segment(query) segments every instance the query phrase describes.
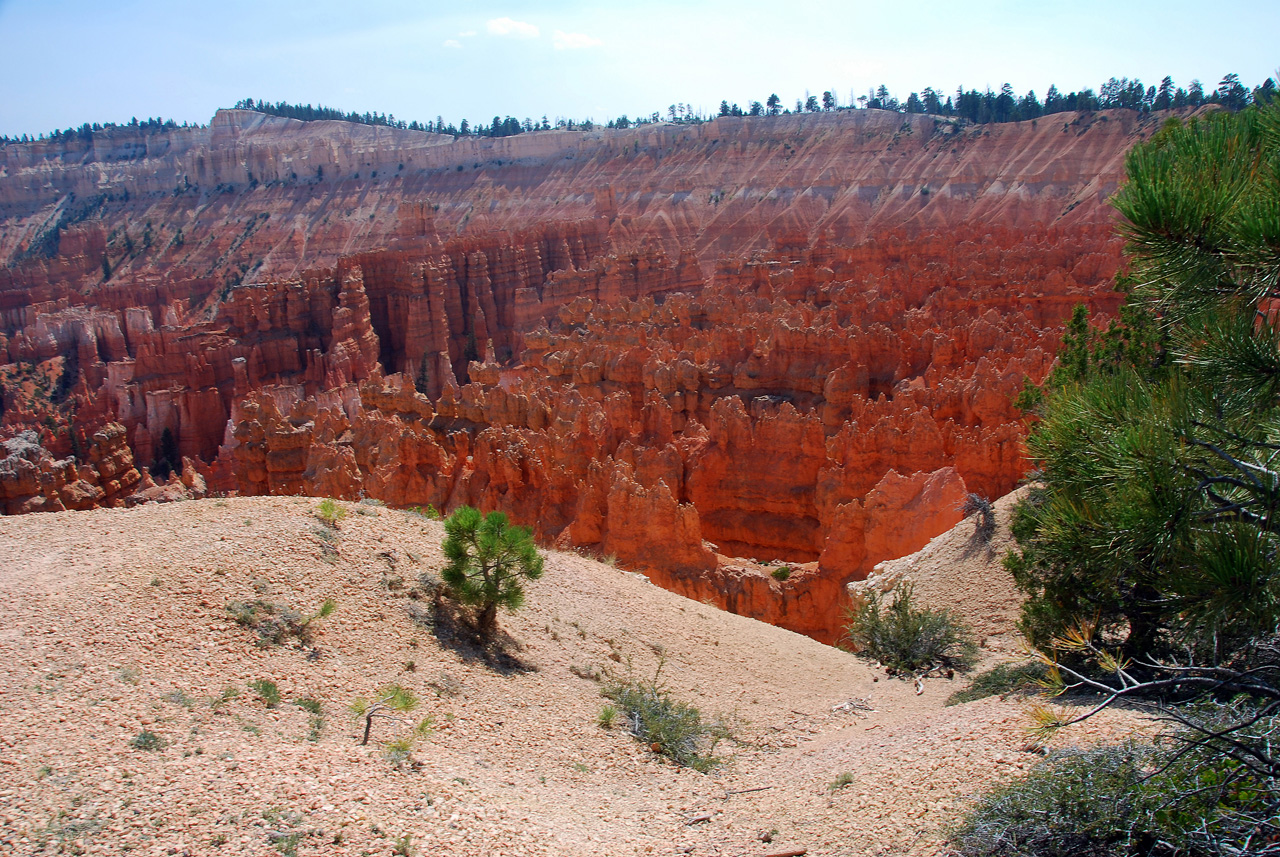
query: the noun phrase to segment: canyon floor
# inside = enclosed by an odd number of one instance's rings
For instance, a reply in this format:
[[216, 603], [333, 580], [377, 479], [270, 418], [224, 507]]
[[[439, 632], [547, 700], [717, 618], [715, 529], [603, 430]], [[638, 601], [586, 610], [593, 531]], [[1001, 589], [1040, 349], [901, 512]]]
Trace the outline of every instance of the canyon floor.
[[[526, 608], [499, 619], [509, 640], [505, 657], [489, 659], [429, 621], [430, 603], [409, 594], [421, 574], [441, 568], [442, 525], [410, 513], [351, 502], [335, 533], [315, 518], [315, 498], [275, 497], [222, 499], [0, 518], [0, 849], [9, 854], [598, 855], [936, 854], [945, 849], [944, 831], [975, 793], [1034, 764], [1041, 757], [1028, 750], [1026, 698], [943, 704], [963, 680], [927, 679], [922, 694], [843, 650], [664, 591], [638, 575], [570, 553], [548, 552], [544, 578], [529, 586]], [[673, 695], [731, 723], [736, 739], [719, 745], [725, 763], [704, 774], [676, 766], [631, 738], [620, 723], [604, 729], [596, 722], [603, 700], [593, 671], [651, 679], [661, 655], [662, 681]], [[1014, 655], [1009, 587], [998, 569], [1008, 502], [993, 550], [972, 547], [968, 521], [895, 567], [915, 577], [926, 600], [956, 606], [982, 628], [987, 663]], [[359, 746], [361, 725], [347, 707], [392, 682], [412, 689], [435, 727], [397, 767], [381, 742], [408, 735], [408, 727], [378, 719], [369, 746]], [[225, 606], [259, 599], [309, 612], [331, 597], [336, 612], [313, 623], [313, 646], [257, 646], [255, 633], [233, 621]], [[1054, 741], [1114, 739], [1142, 726], [1130, 714], [1110, 711]], [[275, 681], [284, 699], [271, 709], [249, 683]], [[133, 746], [144, 731], [158, 737], [156, 750]], [[319, 716], [293, 702], [317, 700]]]

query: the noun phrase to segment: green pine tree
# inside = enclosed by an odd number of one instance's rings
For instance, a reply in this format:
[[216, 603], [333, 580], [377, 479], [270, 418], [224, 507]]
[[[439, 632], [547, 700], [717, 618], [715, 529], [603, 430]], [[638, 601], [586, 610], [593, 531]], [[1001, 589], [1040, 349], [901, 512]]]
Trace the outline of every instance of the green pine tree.
[[476, 629], [485, 637], [491, 636], [495, 628], [498, 607], [514, 612], [524, 603], [523, 581], [539, 579], [543, 572], [543, 561], [527, 528], [510, 526], [506, 514], [493, 512], [483, 516], [473, 507], [462, 506], [445, 520], [446, 538], [441, 546], [449, 562], [440, 575], [458, 602], [475, 608]]
[[1273, 107], [1211, 117], [1186, 124], [1174, 120], [1127, 157], [1128, 182], [1115, 198], [1131, 257], [1132, 296], [1121, 321], [1104, 334], [1090, 330], [1082, 311], [1069, 323], [1063, 358], [1048, 387], [1042, 420], [1027, 442], [1043, 482], [1018, 512], [1014, 526], [1020, 547], [1007, 564], [1028, 596], [1023, 627], [1042, 646], [1080, 620], [1095, 617], [1099, 643], [1120, 645], [1129, 656], [1148, 656], [1189, 645], [1203, 661], [1223, 658], [1280, 626], [1280, 520], [1280, 476], [1273, 460], [1280, 447], [1280, 333], [1270, 308], [1280, 292], [1280, 109]]

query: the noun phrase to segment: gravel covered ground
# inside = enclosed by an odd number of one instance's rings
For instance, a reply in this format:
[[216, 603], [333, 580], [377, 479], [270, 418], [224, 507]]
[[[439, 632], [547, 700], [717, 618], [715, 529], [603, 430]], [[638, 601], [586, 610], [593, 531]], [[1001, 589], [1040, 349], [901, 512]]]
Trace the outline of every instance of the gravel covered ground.
[[[960, 680], [929, 679], [921, 695], [907, 682], [888, 679], [855, 657], [806, 638], [667, 593], [638, 576], [567, 553], [548, 552], [545, 577], [530, 587], [524, 610], [501, 618], [507, 655], [488, 659], [433, 620], [433, 602], [413, 596], [420, 576], [441, 567], [441, 524], [387, 508], [349, 503], [335, 533], [313, 515], [319, 501], [308, 498], [237, 498], [0, 519], [0, 851], [7, 854], [590, 855], [932, 854], [943, 849], [942, 828], [955, 819], [967, 796], [1036, 762], [1027, 745], [1025, 699], [991, 699], [945, 708]], [[605, 729], [596, 721], [603, 702], [594, 673], [650, 679], [662, 660], [661, 682], [677, 697], [731, 723], [736, 739], [716, 749], [726, 762], [706, 775], [678, 767], [630, 737], [620, 721]], [[413, 721], [430, 716], [433, 726], [403, 760], [390, 759], [386, 742], [411, 736], [410, 724], [378, 719], [369, 746], [358, 746], [362, 725], [348, 706], [392, 682], [411, 689], [419, 700]], [[259, 599], [310, 614], [331, 597], [337, 610], [311, 624], [312, 644], [257, 645], [257, 634], [233, 620], [226, 605]], [[1138, 726], [1127, 714], [1108, 712], [1069, 739], [1115, 738]], [[272, 708], [252, 683], [274, 681], [282, 700]]]

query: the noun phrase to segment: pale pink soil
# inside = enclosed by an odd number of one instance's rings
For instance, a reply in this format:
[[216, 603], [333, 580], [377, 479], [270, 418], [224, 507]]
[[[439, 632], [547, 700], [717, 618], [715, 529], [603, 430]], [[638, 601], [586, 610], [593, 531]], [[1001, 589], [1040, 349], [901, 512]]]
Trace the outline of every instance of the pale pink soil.
[[[966, 797], [1040, 758], [1026, 751], [1027, 701], [990, 699], [948, 708], [942, 703], [961, 683], [931, 678], [919, 697], [910, 683], [883, 678], [858, 658], [797, 635], [669, 594], [634, 575], [570, 554], [549, 552], [545, 578], [530, 587], [526, 609], [500, 618], [530, 669], [502, 674], [443, 645], [409, 613], [423, 605], [385, 583], [397, 574], [409, 585], [441, 563], [442, 526], [407, 513], [346, 503], [334, 562], [325, 560], [313, 498], [215, 500], [0, 519], [0, 852], [7, 854], [273, 855], [286, 852], [294, 833], [298, 855], [392, 854], [397, 836], [412, 835], [411, 853], [461, 855], [759, 855], [802, 847], [810, 854], [936, 854]], [[728, 763], [707, 775], [676, 767], [615, 727], [599, 727], [600, 686], [569, 671], [571, 666], [653, 675], [657, 650], [665, 651], [664, 683], [706, 713], [738, 718], [738, 744], [721, 745]], [[380, 746], [358, 747], [359, 727], [346, 706], [392, 681], [413, 688], [437, 730], [414, 747], [415, 766], [394, 767]], [[252, 633], [229, 620], [225, 604], [259, 597], [310, 611], [331, 596], [338, 611], [317, 623], [318, 660], [294, 646], [257, 648]], [[270, 710], [245, 684], [261, 677], [277, 682], [286, 700], [311, 696], [323, 705], [325, 722], [317, 741], [308, 740], [308, 713], [290, 702]], [[1136, 727], [1125, 714], [1109, 712], [1069, 740], [1116, 737]], [[142, 728], [164, 737], [165, 749], [145, 752], [129, 745]], [[381, 740], [404, 736], [408, 729], [381, 720], [373, 733]], [[870, 713], [832, 711], [850, 698], [868, 701]], [[241, 693], [217, 710], [209, 702], [229, 686]], [[460, 687], [456, 695], [436, 694], [444, 673]], [[829, 785], [847, 771], [854, 783], [830, 792]]]

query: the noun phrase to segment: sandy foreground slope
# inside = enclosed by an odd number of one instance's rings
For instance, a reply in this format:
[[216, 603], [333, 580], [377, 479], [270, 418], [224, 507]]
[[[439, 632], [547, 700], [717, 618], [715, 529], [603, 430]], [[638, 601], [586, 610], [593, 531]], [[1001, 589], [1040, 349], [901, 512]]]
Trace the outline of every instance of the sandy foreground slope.
[[[570, 554], [549, 552], [545, 577], [530, 587], [527, 606], [500, 622], [519, 647], [508, 662], [488, 664], [466, 645], [437, 638], [424, 603], [407, 594], [420, 575], [441, 567], [442, 525], [408, 513], [352, 503], [331, 548], [309, 498], [238, 498], [0, 519], [0, 852], [8, 854], [392, 854], [406, 840], [411, 854], [490, 855], [770, 854], [807, 849], [808, 854], [928, 854], [944, 847], [940, 831], [976, 791], [1037, 761], [1026, 748], [1026, 701], [992, 699], [944, 708], [958, 681], [928, 679], [922, 696], [850, 655], [798, 635], [669, 594], [636, 575]], [[660, 652], [665, 658], [661, 679], [674, 695], [735, 722], [736, 742], [719, 747], [727, 763], [706, 775], [674, 766], [615, 726], [597, 725], [602, 700], [592, 669], [651, 678]], [[409, 734], [400, 724], [378, 720], [370, 746], [358, 746], [360, 725], [346, 707], [392, 681], [413, 689], [436, 730], [414, 746], [412, 763], [393, 765], [380, 742]], [[316, 624], [314, 648], [255, 646], [255, 634], [231, 620], [225, 605], [257, 598], [309, 611], [332, 597], [338, 610]], [[948, 592], [935, 568], [919, 591], [947, 592], [952, 601], [982, 603], [974, 568], [993, 561], [938, 546], [962, 538], [964, 524], [929, 547], [961, 572]], [[1119, 737], [1136, 723], [1109, 712], [1069, 740]], [[248, 685], [259, 678], [276, 682], [285, 700], [273, 710]], [[166, 742], [161, 750], [136, 749], [131, 742], [145, 729]], [[295, 703], [301, 697], [321, 703], [323, 724]], [[845, 772], [852, 784], [829, 788]]]

